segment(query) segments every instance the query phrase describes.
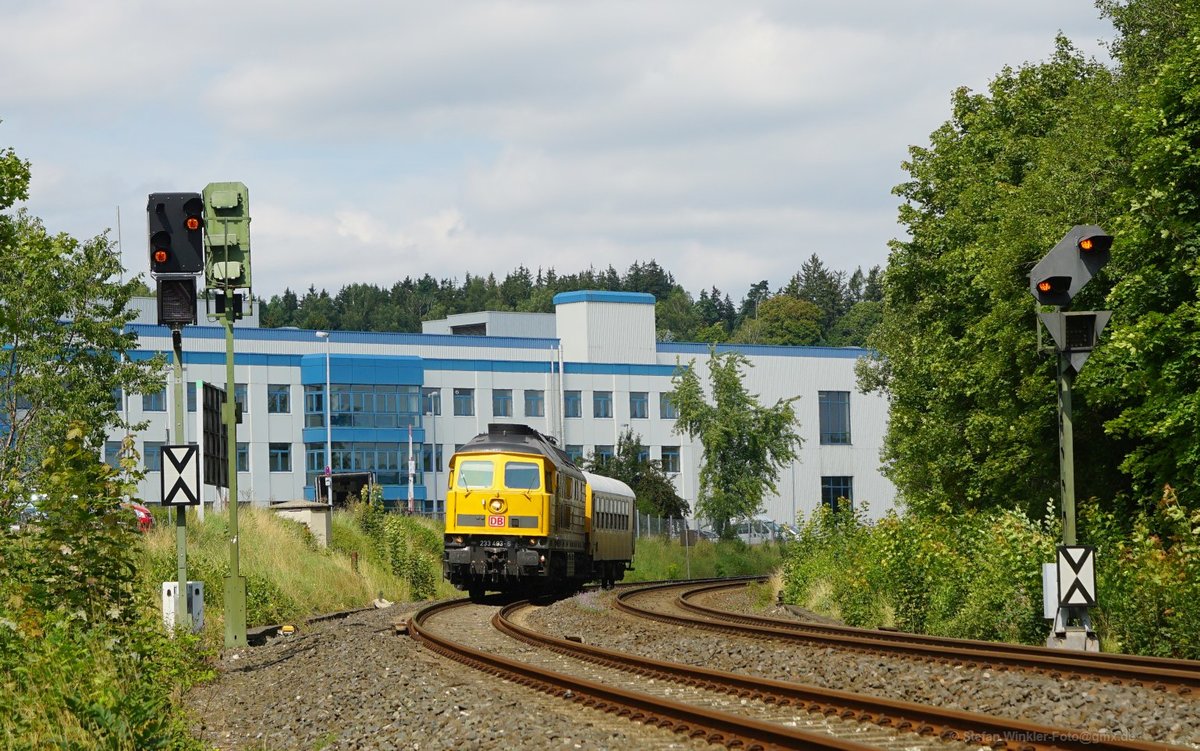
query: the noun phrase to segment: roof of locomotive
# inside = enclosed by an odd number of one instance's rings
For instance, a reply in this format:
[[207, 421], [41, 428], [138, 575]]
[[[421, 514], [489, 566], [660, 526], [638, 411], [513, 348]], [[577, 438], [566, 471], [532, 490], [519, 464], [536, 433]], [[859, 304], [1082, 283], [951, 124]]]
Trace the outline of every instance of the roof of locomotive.
[[550, 458], [557, 464], [562, 464], [579, 471], [568, 455], [558, 447], [554, 441], [531, 427], [523, 424], [493, 423], [488, 425], [488, 432], [477, 435], [461, 447], [457, 453], [472, 452], [506, 452], [541, 455]]

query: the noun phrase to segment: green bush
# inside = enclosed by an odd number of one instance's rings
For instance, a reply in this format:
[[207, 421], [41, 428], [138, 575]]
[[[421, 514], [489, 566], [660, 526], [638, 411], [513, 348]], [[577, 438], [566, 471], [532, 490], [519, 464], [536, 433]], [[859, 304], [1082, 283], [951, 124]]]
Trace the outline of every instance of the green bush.
[[0, 746], [13, 749], [68, 748], [84, 751], [110, 749], [201, 748], [189, 735], [176, 698], [185, 687], [207, 675], [205, 655], [190, 635], [168, 638], [155, 611], [154, 598], [138, 585], [136, 558], [143, 542], [132, 526], [132, 516], [118, 507], [124, 490], [110, 467], [96, 461], [95, 453], [84, 445], [82, 429], [73, 425], [64, 444], [50, 450], [43, 464], [44, 520], [21, 533], [0, 532], [0, 651]]
[[1180, 504], [1173, 489], [1166, 486], [1162, 497], [1152, 510], [1140, 512], [1129, 522], [1085, 505], [1081, 510], [1081, 530], [1087, 533], [1084, 541], [1096, 546], [1097, 594], [1100, 607], [1093, 610], [1097, 622], [1096, 627], [1108, 647], [1122, 651], [1156, 656], [1200, 659], [1200, 541], [1200, 509], [1188, 511]]
[[[1052, 514], [1041, 524], [1015, 510], [940, 517], [890, 514], [874, 524], [851, 512], [833, 513], [821, 508], [801, 526], [797, 541], [787, 547], [783, 593], [786, 600], [864, 627], [893, 626], [906, 630], [963, 638], [1043, 643], [1050, 627], [1042, 612], [1041, 564], [1053, 561], [1062, 532]], [[1081, 542], [1096, 545], [1099, 607], [1091, 609], [1104, 649], [1160, 656], [1200, 658], [1200, 538], [1200, 510], [1187, 512], [1169, 487], [1156, 507], [1127, 521], [1094, 509], [1096, 504], [1081, 504]]]

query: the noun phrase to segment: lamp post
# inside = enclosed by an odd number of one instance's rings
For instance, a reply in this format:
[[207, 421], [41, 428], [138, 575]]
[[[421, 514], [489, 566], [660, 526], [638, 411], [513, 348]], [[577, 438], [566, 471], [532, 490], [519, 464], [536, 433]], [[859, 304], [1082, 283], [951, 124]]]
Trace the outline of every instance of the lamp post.
[[331, 342], [330, 331], [317, 331], [314, 335], [325, 340], [326, 346], [326, 371], [324, 400], [324, 413], [326, 433], [326, 443], [325, 456], [326, 460], [325, 471], [326, 494], [328, 506], [332, 509], [333, 502], [332, 493], [332, 452], [331, 429], [331, 398], [330, 375]]

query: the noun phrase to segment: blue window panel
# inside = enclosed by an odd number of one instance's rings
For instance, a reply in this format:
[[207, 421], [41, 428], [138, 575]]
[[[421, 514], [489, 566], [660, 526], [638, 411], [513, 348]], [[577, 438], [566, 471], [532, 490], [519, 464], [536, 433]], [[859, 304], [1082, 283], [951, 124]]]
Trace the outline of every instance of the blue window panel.
[[156, 442], [146, 441], [143, 445], [143, 462], [145, 467], [148, 472], [157, 472], [161, 471], [161, 466], [163, 442]]
[[148, 393], [142, 395], [143, 407], [143, 411], [148, 412], [166, 412], [166, 387], [156, 392]]
[[290, 413], [290, 386], [286, 384], [269, 384], [267, 388], [268, 413], [277, 414], [285, 414]]
[[598, 418], [612, 418], [612, 391], [593, 391], [593, 417]]
[[114, 469], [119, 469], [119, 464], [120, 452], [122, 445], [122, 441], [106, 441], [104, 449], [104, 462]]
[[565, 446], [564, 450], [573, 463], [579, 464], [582, 460], [584, 455], [583, 446], [581, 445], [573, 445], [569, 444]]
[[239, 472], [250, 472], [249, 461], [249, 446], [248, 442], [237, 442], [236, 447], [236, 470]]
[[512, 389], [494, 389], [492, 393], [493, 409], [493, 416], [498, 417], [512, 417]]
[[564, 392], [564, 416], [568, 418], [578, 418], [582, 416], [581, 403], [582, 405], [581, 391], [577, 390], [569, 390]]
[[611, 459], [614, 455], [614, 445], [596, 445], [594, 453], [595, 458], [600, 459]]
[[668, 392], [662, 392], [660, 396], [659, 404], [660, 408], [660, 418], [665, 419], [677, 419], [678, 415], [675, 406], [671, 400], [671, 394]]
[[663, 446], [661, 450], [661, 463], [663, 471], [669, 473], [676, 473], [680, 472], [680, 446]]
[[848, 391], [818, 391], [820, 445], [849, 445], [851, 441], [850, 404]]
[[528, 389], [524, 391], [524, 413], [526, 417], [543, 417], [545, 414], [545, 399], [543, 390], [530, 390]]
[[648, 392], [630, 392], [629, 399], [630, 417], [642, 419], [648, 418], [649, 406], [649, 401]]
[[291, 443], [274, 443], [268, 443], [269, 472], [291, 472]]
[[453, 414], [456, 416], [474, 416], [474, 389], [468, 388], [455, 388], [453, 391]]

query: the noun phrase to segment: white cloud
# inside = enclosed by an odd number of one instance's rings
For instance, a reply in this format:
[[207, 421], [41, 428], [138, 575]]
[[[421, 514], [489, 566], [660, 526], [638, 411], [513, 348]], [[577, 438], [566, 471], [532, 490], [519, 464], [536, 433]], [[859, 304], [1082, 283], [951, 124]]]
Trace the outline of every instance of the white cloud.
[[1002, 4], [919, 0], [836, 4], [782, 0], [730, 3], [713, 0], [423, 3], [344, 0], [340, 3], [211, 1], [202, 8], [136, 0], [11, 2], [0, 59], [0, 141], [34, 162], [32, 208], [52, 228], [88, 237], [115, 223], [115, 207], [121, 208], [126, 261], [134, 272], [145, 269], [142, 211], [148, 191], [200, 189], [209, 181], [240, 180], [251, 186], [256, 293], [364, 282], [386, 286], [406, 276], [506, 273], [519, 264], [565, 272], [656, 259], [692, 291], [715, 285], [737, 297], [761, 278], [779, 287], [813, 251], [836, 269], [883, 264], [888, 240], [900, 234], [891, 187], [903, 178], [899, 165], [947, 117], [950, 92], [961, 84], [980, 90], [1002, 67], [1048, 56], [1059, 28], [1089, 50], [1106, 31], [1086, 2], [1018, 0]]

